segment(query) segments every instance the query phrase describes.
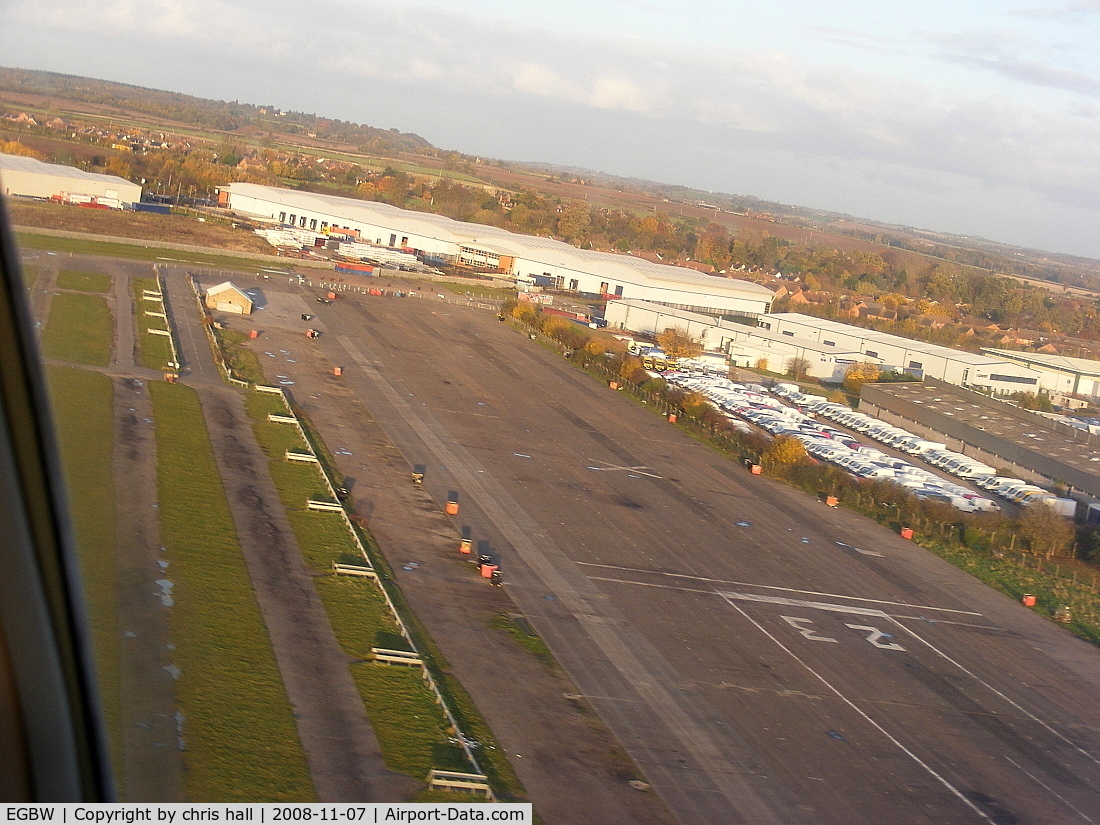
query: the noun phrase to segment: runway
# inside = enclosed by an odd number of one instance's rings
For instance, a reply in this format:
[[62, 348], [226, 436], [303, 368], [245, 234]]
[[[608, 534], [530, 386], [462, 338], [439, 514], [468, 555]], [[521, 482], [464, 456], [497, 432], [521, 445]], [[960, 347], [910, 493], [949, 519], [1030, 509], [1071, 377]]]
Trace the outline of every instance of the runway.
[[[490, 312], [443, 303], [432, 295], [416, 299], [354, 296], [317, 308], [318, 347], [410, 464], [426, 465], [425, 487], [439, 503], [457, 493], [463, 526], [500, 561], [509, 595], [682, 823], [1100, 823], [1099, 652], [879, 525], [747, 472], [716, 455], [649, 411], [574, 369], [558, 355], [497, 321]], [[292, 382], [306, 357], [281, 369]], [[282, 299], [271, 289], [273, 312]]]

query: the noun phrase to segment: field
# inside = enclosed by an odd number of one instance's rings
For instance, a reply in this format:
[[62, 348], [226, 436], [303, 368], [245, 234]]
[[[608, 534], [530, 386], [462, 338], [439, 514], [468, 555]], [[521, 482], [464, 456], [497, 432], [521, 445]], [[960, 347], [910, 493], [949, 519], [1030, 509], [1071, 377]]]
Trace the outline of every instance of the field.
[[189, 798], [198, 801], [308, 801], [314, 797], [301, 746], [269, 640], [252, 591], [196, 397], [193, 391], [180, 385], [150, 384], [157, 433], [158, 481], [162, 538], [169, 567], [165, 574], [175, 583], [171, 630], [181, 671], [178, 688], [187, 752], [187, 786]]
[[189, 216], [125, 212], [114, 210], [84, 209], [69, 205], [22, 200], [14, 200], [8, 203], [11, 223], [17, 227], [26, 226], [116, 237], [141, 239], [162, 243], [167, 242], [262, 254], [272, 254], [273, 249], [265, 240], [247, 230], [233, 229], [228, 223], [200, 222]]
[[254, 391], [246, 401], [258, 442], [270, 460], [269, 470], [306, 561], [315, 572], [314, 582], [340, 646], [352, 662], [351, 673], [381, 746], [388, 768], [419, 778], [425, 777], [431, 768], [464, 771], [471, 770], [461, 751], [449, 742], [446, 722], [418, 669], [372, 661], [372, 648], [409, 650], [381, 592], [375, 584], [363, 579], [319, 577], [337, 563], [360, 565], [365, 563], [344, 521], [337, 514], [306, 510], [304, 501], [331, 499], [316, 464], [291, 462], [283, 458], [285, 451], [312, 452], [311, 447], [304, 443], [294, 426], [266, 421], [267, 413], [287, 414], [279, 396]]
[[107, 366], [110, 360], [113, 327], [111, 312], [105, 300], [100, 296], [72, 293], [63, 293], [53, 297], [50, 314], [42, 340], [42, 348], [46, 358], [95, 366]]
[[58, 274], [56, 284], [59, 289], [98, 293], [105, 293], [109, 291], [111, 286], [111, 280], [109, 275], [103, 273], [61, 269]]

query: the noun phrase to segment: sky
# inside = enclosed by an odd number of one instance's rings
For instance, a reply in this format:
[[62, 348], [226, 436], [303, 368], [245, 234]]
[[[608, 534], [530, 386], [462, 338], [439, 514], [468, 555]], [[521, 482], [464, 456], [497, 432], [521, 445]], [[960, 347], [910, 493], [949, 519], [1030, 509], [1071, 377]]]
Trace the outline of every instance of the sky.
[[283, 0], [0, 0], [0, 62], [8, 66], [70, 73], [207, 97], [268, 105], [418, 134], [438, 147], [491, 158], [552, 163], [763, 199], [1052, 251], [1100, 258], [1100, 0], [926, 0], [920, 3], [844, 0], [467, 0], [438, 3], [331, 0], [319, 5]]

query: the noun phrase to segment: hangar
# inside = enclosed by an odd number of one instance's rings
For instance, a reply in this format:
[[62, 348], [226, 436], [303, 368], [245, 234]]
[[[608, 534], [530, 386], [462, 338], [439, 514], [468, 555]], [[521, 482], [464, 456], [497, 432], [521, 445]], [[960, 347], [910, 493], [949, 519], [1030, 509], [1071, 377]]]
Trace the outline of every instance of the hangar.
[[73, 167], [57, 164], [50, 164], [28, 157], [0, 154], [0, 182], [5, 196], [20, 196], [38, 198], [51, 198], [57, 196], [80, 196], [118, 202], [119, 207], [128, 206], [141, 201], [142, 187], [117, 176], [89, 172]]
[[391, 249], [414, 251], [424, 260], [464, 266], [513, 278], [518, 287], [545, 287], [618, 299], [635, 299], [710, 315], [726, 315], [753, 318], [769, 311], [773, 292], [752, 282], [705, 275], [689, 269], [645, 261], [629, 255], [582, 250], [555, 239], [516, 234], [491, 226], [462, 222], [437, 215], [401, 209], [389, 204], [234, 182], [219, 189], [222, 202], [238, 215], [251, 216], [325, 235], [348, 232], [364, 242]]
[[219, 311], [237, 314], [251, 314], [253, 307], [253, 302], [250, 296], [232, 283], [227, 281], [207, 289], [206, 294], [206, 306]]

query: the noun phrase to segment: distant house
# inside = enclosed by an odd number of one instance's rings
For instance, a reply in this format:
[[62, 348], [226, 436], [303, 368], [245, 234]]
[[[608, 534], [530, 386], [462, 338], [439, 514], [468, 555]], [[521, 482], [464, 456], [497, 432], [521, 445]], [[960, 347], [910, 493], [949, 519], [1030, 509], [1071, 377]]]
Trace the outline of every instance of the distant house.
[[252, 299], [243, 291], [228, 281], [208, 289], [206, 293], [206, 306], [221, 312], [237, 314], [250, 314], [253, 307]]
[[792, 291], [788, 300], [790, 304], [807, 305], [811, 303], [802, 290]]

